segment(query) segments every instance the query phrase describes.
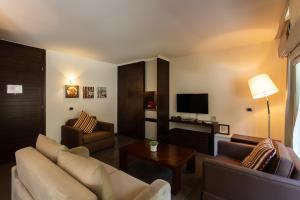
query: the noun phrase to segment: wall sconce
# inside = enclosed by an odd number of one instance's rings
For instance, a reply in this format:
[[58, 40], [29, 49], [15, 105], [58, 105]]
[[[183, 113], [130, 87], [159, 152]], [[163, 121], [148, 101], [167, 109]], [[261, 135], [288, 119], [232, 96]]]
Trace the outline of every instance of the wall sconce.
[[76, 78], [73, 76], [69, 76], [68, 79], [68, 84], [73, 85], [76, 83]]

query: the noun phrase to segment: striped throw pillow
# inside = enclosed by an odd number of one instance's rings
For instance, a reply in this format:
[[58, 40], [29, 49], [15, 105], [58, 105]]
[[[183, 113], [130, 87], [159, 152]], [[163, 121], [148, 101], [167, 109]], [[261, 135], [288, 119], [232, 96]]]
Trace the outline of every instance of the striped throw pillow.
[[97, 124], [97, 119], [94, 118], [88, 115], [86, 112], [82, 111], [78, 119], [73, 126], [73, 127], [81, 130], [85, 133], [92, 133], [94, 129]]
[[262, 171], [273, 157], [276, 155], [276, 150], [271, 139], [270, 138], [266, 138], [257, 145], [252, 151], [249, 156], [248, 156], [243, 160], [242, 165], [248, 168], [257, 170]]

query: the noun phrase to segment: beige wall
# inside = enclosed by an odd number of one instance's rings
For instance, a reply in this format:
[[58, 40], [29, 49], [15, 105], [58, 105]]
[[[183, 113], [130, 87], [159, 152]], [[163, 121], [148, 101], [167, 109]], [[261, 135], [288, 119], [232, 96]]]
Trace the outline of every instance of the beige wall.
[[[67, 119], [77, 117], [82, 110], [84, 110], [91, 114], [96, 116], [100, 120], [114, 123], [116, 131], [117, 121], [117, 69], [116, 65], [108, 63], [77, 57], [58, 52], [47, 50], [46, 61], [47, 59], [46, 76], [46, 135], [59, 141], [61, 138], [61, 132], [60, 127], [65, 123]], [[107, 87], [107, 98], [82, 99], [82, 86], [90, 86], [99, 87], [97, 86]], [[80, 98], [76, 99], [66, 99], [64, 96], [64, 85], [68, 84], [68, 79], [70, 75], [76, 77], [75, 81], [80, 87]], [[73, 107], [74, 111], [69, 111], [69, 107]]]
[[[266, 107], [264, 99], [252, 100], [248, 85], [248, 79], [255, 75], [262, 73], [267, 73], [279, 88], [280, 92], [270, 97], [271, 104], [272, 120], [271, 124], [272, 130], [272, 137], [278, 139], [283, 140], [284, 136], [284, 125], [286, 74], [285, 67], [287, 62], [283, 59], [279, 59], [277, 55], [277, 41], [257, 45], [244, 47], [216, 52], [204, 53], [202, 54], [176, 58], [172, 59], [170, 70], [170, 115], [176, 115], [176, 98], [176, 93], [209, 93], [209, 115], [200, 115], [198, 119], [210, 119], [211, 116], [216, 116], [219, 122], [231, 125], [231, 132], [240, 134], [265, 137], [267, 134], [267, 118]], [[253, 112], [246, 112], [247, 107], [253, 108]], [[187, 117], [195, 117], [195, 115], [181, 115]]]

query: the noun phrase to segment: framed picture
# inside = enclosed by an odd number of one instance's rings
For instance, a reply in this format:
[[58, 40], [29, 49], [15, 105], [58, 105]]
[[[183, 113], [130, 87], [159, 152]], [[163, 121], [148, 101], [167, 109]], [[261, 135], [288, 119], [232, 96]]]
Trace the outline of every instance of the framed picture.
[[92, 87], [84, 86], [83, 89], [83, 98], [86, 99], [90, 98], [94, 98], [94, 87]]
[[229, 135], [230, 133], [230, 125], [223, 124], [219, 124], [219, 132], [220, 134]]
[[107, 88], [105, 87], [97, 87], [97, 98], [107, 98]]
[[65, 85], [65, 98], [79, 98], [79, 86], [77, 85]]

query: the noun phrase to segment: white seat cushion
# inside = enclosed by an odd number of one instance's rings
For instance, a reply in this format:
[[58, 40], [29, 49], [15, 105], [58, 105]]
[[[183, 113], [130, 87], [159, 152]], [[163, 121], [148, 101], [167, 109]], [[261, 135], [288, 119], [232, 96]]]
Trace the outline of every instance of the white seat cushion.
[[53, 200], [53, 199], [66, 200], [72, 199], [73, 200], [97, 200], [97, 196], [81, 184], [71, 176], [32, 147], [28, 147], [21, 149], [16, 152], [17, 173], [19, 178], [26, 188], [30, 193], [34, 199]]
[[133, 199], [140, 193], [149, 186], [149, 185], [121, 171], [117, 171], [110, 174], [110, 175], [112, 183], [112, 189], [116, 200], [131, 200]]
[[58, 165], [78, 180], [92, 191], [97, 195], [98, 199], [107, 200], [114, 200], [112, 189], [111, 181], [109, 175], [99, 161], [89, 157], [84, 157], [70, 153], [71, 152], [61, 151], [58, 156]]
[[63, 150], [67, 150], [68, 148], [65, 146], [58, 143], [54, 140], [47, 137], [43, 135], [39, 134], [38, 139], [37, 137], [36, 148], [37, 150], [49, 159], [56, 163], [57, 162], [57, 158], [59, 151]]
[[91, 157], [89, 158], [95, 160], [95, 162], [99, 162], [99, 164], [101, 164], [104, 168], [108, 174], [112, 174], [114, 172], [119, 170], [115, 168], [110, 165], [107, 164], [94, 158]]

